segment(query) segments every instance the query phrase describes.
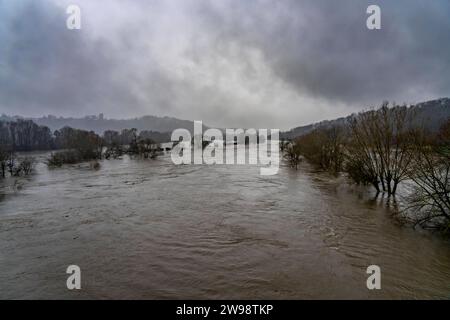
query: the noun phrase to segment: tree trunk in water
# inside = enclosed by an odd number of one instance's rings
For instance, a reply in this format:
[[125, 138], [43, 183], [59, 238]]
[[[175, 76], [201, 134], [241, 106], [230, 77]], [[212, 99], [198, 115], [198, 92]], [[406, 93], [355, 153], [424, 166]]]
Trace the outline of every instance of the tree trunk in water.
[[391, 185], [391, 181], [387, 181], [386, 183], [388, 188], [387, 192], [388, 190], [388, 195], [392, 195], [393, 194], [392, 191]]
[[373, 182], [372, 184], [376, 190], [378, 195], [379, 192], [380, 194], [380, 188], [378, 182]]
[[396, 193], [397, 187], [399, 182], [394, 180], [393, 188], [392, 190], [392, 194], [395, 195]]

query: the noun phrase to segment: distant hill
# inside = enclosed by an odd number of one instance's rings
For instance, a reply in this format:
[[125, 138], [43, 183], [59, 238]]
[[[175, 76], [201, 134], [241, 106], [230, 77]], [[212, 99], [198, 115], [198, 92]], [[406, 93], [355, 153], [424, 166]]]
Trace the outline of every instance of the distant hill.
[[[101, 113], [97, 116], [87, 116], [83, 118], [71, 118], [57, 117], [51, 115], [39, 118], [27, 118], [39, 125], [48, 127], [53, 131], [60, 129], [66, 126], [78, 129], [93, 131], [99, 134], [103, 134], [104, 131], [109, 130], [121, 131], [123, 129], [135, 128], [139, 131], [150, 131], [162, 133], [170, 133], [174, 130], [180, 128], [188, 129], [189, 131], [193, 132], [193, 121], [187, 120], [181, 120], [176, 118], [168, 117], [145, 116], [138, 118], [117, 120], [119, 119], [105, 119]], [[14, 121], [18, 119], [22, 119], [22, 117], [16, 116], [13, 117], [2, 115], [0, 121]]]
[[139, 118], [119, 120], [113, 119], [105, 119], [101, 116], [92, 116], [79, 119], [75, 118], [65, 118], [47, 117], [32, 119], [38, 124], [48, 126], [51, 130], [55, 130], [67, 126], [75, 128], [94, 131], [100, 134], [107, 130], [114, 130], [121, 131], [122, 129], [135, 128], [139, 131], [148, 130], [148, 131], [167, 132], [171, 132], [176, 129], [183, 128], [193, 131], [193, 121], [183, 120], [167, 117], [146, 116]]
[[[433, 100], [410, 106], [409, 110], [415, 113], [417, 121], [425, 126], [425, 127], [432, 132], [436, 132], [441, 126], [445, 122], [450, 118], [450, 98], [443, 98], [441, 99]], [[292, 139], [306, 134], [317, 128], [328, 128], [337, 125], [342, 126], [347, 123], [350, 117], [354, 116], [355, 114], [333, 120], [327, 120], [304, 126], [294, 128], [289, 131], [283, 132], [280, 134], [281, 138], [288, 139]]]
[[[66, 126], [78, 129], [93, 131], [100, 134], [107, 130], [121, 131], [123, 129], [135, 128], [139, 131], [149, 131], [147, 134], [156, 141], [160, 142], [169, 141], [171, 132], [176, 129], [181, 128], [188, 129], [192, 134], [193, 130], [193, 121], [187, 120], [181, 120], [176, 118], [170, 117], [144, 116], [139, 118], [127, 119], [105, 119], [101, 113], [97, 116], [87, 116], [83, 118], [68, 118], [49, 116], [38, 118], [27, 118], [39, 125], [48, 127], [52, 132]], [[433, 132], [437, 131], [444, 122], [450, 118], [450, 98], [443, 98], [410, 106], [410, 110], [416, 113], [418, 121], [424, 124], [426, 128]], [[354, 114], [346, 117], [339, 118], [334, 120], [327, 120], [304, 126], [300, 126], [280, 134], [280, 138], [291, 139], [306, 134], [317, 128], [327, 128], [336, 125], [345, 125]], [[25, 119], [19, 116], [12, 116], [1, 115], [0, 121], [14, 121], [18, 119]], [[204, 125], [203, 131], [209, 128]]]

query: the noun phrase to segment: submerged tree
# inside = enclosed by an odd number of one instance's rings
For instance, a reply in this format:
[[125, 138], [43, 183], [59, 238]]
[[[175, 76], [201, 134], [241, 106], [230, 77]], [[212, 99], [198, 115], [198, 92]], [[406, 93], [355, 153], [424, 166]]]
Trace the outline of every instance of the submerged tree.
[[16, 163], [17, 159], [16, 155], [13, 151], [9, 151], [7, 156], [6, 165], [11, 176], [16, 175]]
[[300, 145], [300, 152], [308, 161], [324, 170], [331, 171], [336, 173], [341, 171], [344, 159], [344, 137], [343, 128], [336, 126], [329, 128], [323, 128], [317, 129], [299, 138], [298, 141]]
[[300, 144], [297, 139], [285, 145], [283, 155], [291, 167], [295, 168], [296, 170], [298, 169], [298, 165], [300, 164], [302, 159], [301, 154], [301, 148]]
[[450, 228], [450, 119], [442, 128], [439, 134], [435, 139], [431, 139], [428, 135], [423, 132], [417, 132], [413, 136], [415, 144], [412, 166], [409, 176], [414, 183], [414, 188], [413, 192], [409, 198], [411, 206], [407, 209], [413, 209], [415, 215], [408, 217], [418, 224], [425, 228], [442, 228], [449, 232]]
[[27, 175], [31, 174], [34, 168], [36, 161], [34, 157], [26, 156], [19, 159], [14, 152], [9, 148], [5, 147], [4, 145], [0, 145], [0, 177], [5, 178], [8, 171], [11, 176], [16, 176]]
[[70, 128], [71, 127], [65, 127], [55, 132], [55, 141], [57, 148], [66, 150], [53, 153], [48, 160], [48, 164], [51, 166], [60, 166], [65, 163], [72, 164], [84, 161], [102, 159], [103, 144], [104, 146], [103, 139], [94, 132]]
[[8, 153], [6, 148], [4, 145], [0, 145], [0, 167], [1, 177], [5, 178], [6, 171], [7, 165]]
[[20, 159], [18, 167], [21, 174], [28, 175], [32, 173], [36, 164], [36, 160], [35, 158], [30, 156], [26, 156], [26, 157]]
[[396, 193], [399, 183], [407, 178], [409, 170], [411, 166], [413, 146], [411, 136], [413, 115], [408, 110], [406, 106], [389, 108], [388, 103], [384, 103], [380, 109], [361, 113], [353, 117], [349, 121], [350, 139], [347, 149], [347, 158], [346, 169], [351, 179], [358, 183], [371, 184], [378, 192], [383, 191], [393, 196]]
[[290, 143], [291, 142], [285, 139], [281, 139], [280, 142], [280, 152], [284, 152], [289, 145]]
[[106, 149], [104, 155], [105, 159], [111, 159], [109, 158], [117, 159], [121, 157], [124, 153], [124, 151], [122, 145], [116, 142], [112, 142], [114, 143], [109, 144]]
[[157, 148], [155, 142], [151, 139], [142, 139], [140, 138], [137, 143], [138, 150], [138, 154], [145, 158], [145, 159], [150, 158], [154, 159], [156, 156]]
[[155, 159], [159, 148], [158, 144], [154, 140], [150, 138], [154, 133], [150, 131], [143, 131], [138, 134], [137, 129], [134, 128], [130, 129], [124, 129], [120, 132], [108, 130], [104, 132], [103, 139], [107, 148], [104, 154], [106, 159], [112, 158], [116, 159], [120, 157], [124, 154], [127, 154], [131, 156], [140, 156], [146, 159], [149, 158]]

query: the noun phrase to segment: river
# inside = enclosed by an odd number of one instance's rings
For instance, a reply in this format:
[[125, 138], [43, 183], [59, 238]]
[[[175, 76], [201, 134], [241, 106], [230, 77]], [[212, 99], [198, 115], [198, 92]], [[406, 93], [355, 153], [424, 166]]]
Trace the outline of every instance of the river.
[[[49, 170], [43, 163], [38, 164], [34, 175], [16, 180], [9, 178], [0, 182], [0, 298], [7, 299], [105, 299], [109, 298], [130, 299], [379, 299], [450, 299], [450, 242], [442, 236], [400, 225], [393, 217], [395, 210], [381, 197], [376, 198], [370, 189], [348, 185], [344, 179], [317, 172], [305, 163], [301, 164], [298, 171], [282, 166], [276, 176], [261, 176], [257, 167], [245, 165], [237, 166], [173, 165], [168, 155], [154, 160], [132, 160], [128, 158], [101, 161], [100, 170], [94, 170], [84, 164]], [[82, 289], [70, 291], [66, 286], [66, 268], [73, 263], [81, 268]], [[366, 267], [377, 264], [381, 269], [381, 290], [368, 290], [366, 286]]]

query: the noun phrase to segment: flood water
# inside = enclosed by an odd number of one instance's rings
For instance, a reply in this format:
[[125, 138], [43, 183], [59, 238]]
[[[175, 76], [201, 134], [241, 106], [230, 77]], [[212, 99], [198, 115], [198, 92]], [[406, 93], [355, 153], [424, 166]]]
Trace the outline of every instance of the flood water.
[[[371, 190], [347, 185], [343, 179], [316, 172], [305, 163], [297, 171], [283, 166], [276, 176], [261, 176], [256, 166], [233, 166], [173, 165], [168, 155], [155, 160], [133, 160], [127, 159], [102, 161], [100, 170], [93, 170], [86, 164], [50, 170], [43, 164], [39, 164], [34, 175], [25, 179], [0, 181], [0, 299], [38, 298], [43, 299], [100, 299], [111, 298], [164, 299], [168, 298], [191, 299], [360, 299], [450, 298], [450, 242], [441, 236], [399, 225], [392, 216], [395, 208], [386, 204], [386, 199], [376, 198]], [[69, 291], [66, 286], [66, 267], [73, 264], [81, 268], [82, 290]], [[381, 290], [368, 290], [366, 286], [366, 268], [373, 264], [381, 267]]]

